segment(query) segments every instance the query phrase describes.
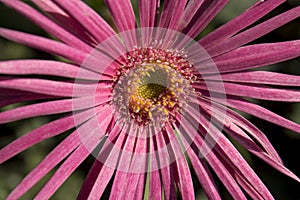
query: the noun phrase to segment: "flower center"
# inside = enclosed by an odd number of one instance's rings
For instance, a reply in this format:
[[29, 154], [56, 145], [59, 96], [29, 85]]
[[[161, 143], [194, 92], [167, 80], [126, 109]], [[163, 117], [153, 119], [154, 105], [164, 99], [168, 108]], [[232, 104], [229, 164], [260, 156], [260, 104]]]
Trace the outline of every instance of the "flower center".
[[174, 120], [175, 115], [181, 112], [182, 107], [189, 93], [189, 84], [191, 83], [193, 76], [191, 72], [191, 65], [180, 56], [172, 54], [167, 58], [166, 54], [171, 54], [161, 50], [143, 49], [139, 49], [129, 53], [127, 57], [127, 63], [119, 69], [118, 74], [116, 78], [117, 82], [114, 88], [114, 103], [118, 111], [121, 115], [121, 119], [126, 119], [129, 121], [133, 121], [140, 125], [157, 125], [161, 126], [168, 120]]

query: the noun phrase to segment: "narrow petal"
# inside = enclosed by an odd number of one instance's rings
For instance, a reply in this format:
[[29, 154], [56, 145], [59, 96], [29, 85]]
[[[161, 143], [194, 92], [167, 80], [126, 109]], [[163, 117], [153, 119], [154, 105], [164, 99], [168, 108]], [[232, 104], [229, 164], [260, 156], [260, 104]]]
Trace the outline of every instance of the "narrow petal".
[[115, 141], [119, 145], [123, 142], [123, 138], [124, 134], [121, 134], [121, 137], [118, 137], [121, 131], [125, 131], [116, 126], [114, 126], [113, 130], [109, 133], [106, 141], [99, 153], [97, 159], [93, 165], [84, 183], [78, 196], [78, 199], [87, 199], [89, 198], [100, 199], [102, 195], [113, 175], [117, 166], [117, 159], [111, 159], [112, 157], [117, 158], [121, 156], [112, 150], [114, 144], [110, 141]]
[[46, 158], [43, 159], [41, 163], [26, 176], [9, 195], [6, 199], [11, 200], [18, 199], [24, 194], [31, 188], [50, 171], [59, 163], [64, 159], [76, 148], [77, 148], [80, 143], [80, 139], [78, 136], [76, 132], [74, 132], [64, 140], [58, 145], [48, 154]]
[[49, 199], [54, 193], [63, 183], [78, 167], [90, 154], [90, 153], [86, 148], [84, 145], [81, 145], [69, 156], [55, 173], [52, 177], [46, 184], [39, 192], [36, 196], [35, 199]]
[[277, 7], [284, 2], [286, 1], [284, 0], [274, 0], [272, 1], [260, 1], [256, 3], [240, 15], [241, 16], [236, 17], [224, 25], [218, 28], [204, 37], [199, 40], [199, 42], [202, 46], [206, 48], [219, 43], [219, 42], [228, 38], [229, 38], [243, 29], [254, 23]]
[[70, 1], [60, 0], [55, 0], [54, 2], [58, 5], [67, 13], [75, 19], [97, 40], [98, 44], [99, 43], [112, 36], [116, 34], [115, 33], [109, 25], [92, 9], [83, 2], [82, 1], [74, 0]]
[[61, 77], [89, 79], [93, 80], [98, 79], [100, 75], [90, 71], [80, 68], [77, 66], [70, 64], [62, 62], [46, 60], [14, 60], [12, 61], [1, 61], [0, 64], [0, 74], [28, 75], [33, 74], [44, 75], [61, 76]]
[[209, 115], [214, 117], [211, 118], [218, 120], [224, 131], [234, 138], [237, 142], [243, 146], [249, 151], [279, 171], [284, 174], [291, 177], [299, 182], [300, 180], [299, 178], [290, 171], [284, 167], [282, 162], [279, 159], [279, 162], [275, 156], [275, 158], [271, 157], [272, 155], [273, 154], [269, 155], [264, 151], [242, 130], [237, 126], [239, 126], [238, 122], [234, 122], [237, 123], [236, 125], [232, 123], [230, 117], [225, 117], [227, 118], [225, 124], [221, 123], [218, 119], [218, 114], [209, 112]]
[[240, 99], [232, 98], [228, 98], [227, 101], [228, 106], [235, 108], [244, 112], [252, 115], [278, 125], [299, 133], [300, 133], [300, 125], [296, 123], [282, 117], [260, 106], [244, 100]]
[[155, 24], [156, 19], [157, 15], [157, 9], [159, 8], [159, 4], [158, 0], [151, 0], [153, 1], [145, 0], [138, 0], [139, 13], [140, 19], [140, 26], [143, 27], [153, 27]]
[[208, 198], [209, 199], [221, 200], [221, 198], [217, 189], [216, 185], [210, 172], [203, 159], [199, 158], [198, 157], [192, 149], [191, 148], [187, 150], [187, 153], [191, 161], [193, 167], [200, 183], [202, 187]]
[[159, 27], [161, 27], [171, 29], [176, 29], [176, 27], [183, 13], [187, 0], [165, 0], [163, 5], [162, 12], [160, 18]]
[[273, 18], [241, 33], [240, 33], [233, 37], [223, 42], [219, 43], [211, 48], [206, 49], [210, 54], [213, 57], [237, 48], [254, 40], [274, 30], [283, 25], [284, 25], [300, 16], [300, 6], [297, 7], [286, 12], [276, 16]]
[[18, 95], [14, 96], [0, 97], [0, 107], [2, 107], [16, 103], [30, 101], [34, 100], [47, 99], [54, 99], [58, 97], [48, 95], [38, 94], [31, 94], [33, 93], [26, 95]]
[[[248, 69], [255, 68], [272, 64], [280, 62], [294, 58], [300, 56], [300, 40], [294, 40], [294, 41], [271, 43], [259, 44], [242, 47], [222, 55], [213, 58], [214, 62], [218, 66], [218, 70], [222, 73], [229, 72], [242, 71]], [[214, 72], [207, 68], [203, 70], [203, 74]], [[281, 50], [284, 49], [284, 51]]]
[[[199, 120], [199, 124], [204, 128], [207, 134], [210, 134], [213, 139], [215, 140], [215, 144], [211, 150], [216, 152], [222, 159], [225, 164], [231, 170], [247, 180], [248, 180], [252, 188], [260, 193], [260, 199], [268, 198], [269, 199], [274, 199], [266, 187], [253, 170], [244, 159], [236, 149], [226, 137], [211, 123], [201, 115]], [[208, 154], [209, 155], [212, 153]]]
[[[110, 101], [107, 95], [109, 95], [107, 93], [106, 95], [93, 97], [85, 97], [72, 99], [68, 99], [52, 101], [47, 102], [37, 103], [30, 105], [20, 107], [9, 110], [2, 112], [0, 112], [0, 124], [11, 122], [23, 119], [40, 116], [55, 114], [63, 113], [68, 112], [80, 110], [96, 106], [101, 105]], [[95, 104], [90, 104], [90, 102], [92, 102], [95, 101]]]
[[[204, 157], [227, 189], [234, 199], [238, 199], [245, 200], [247, 199], [244, 194], [240, 187], [234, 179], [231, 172], [229, 172], [225, 165], [219, 159], [213, 152], [211, 153], [205, 153]], [[203, 127], [197, 127], [200, 129], [199, 132], [201, 134], [196, 134], [194, 140], [199, 152], [199, 157], [200, 155], [201, 157], [204, 152], [210, 152], [211, 150], [211, 144], [209, 144], [202, 138], [201, 133], [205, 133], [205, 130], [201, 128]], [[192, 131], [198, 131], [198, 129], [196, 129], [190, 124], [184, 123], [180, 126], [182, 126], [181, 132], [184, 132], [181, 134], [186, 134], [188, 135], [192, 133]], [[198, 123], [193, 124], [197, 126]]]
[[177, 25], [177, 29], [180, 30], [181, 30], [187, 26], [190, 22], [196, 13], [205, 2], [208, 2], [204, 0], [199, 0], [197, 1], [188, 1], [188, 2], [180, 19], [180, 20]]
[[81, 51], [69, 46], [56, 41], [38, 36], [11, 30], [2, 28], [0, 28], [0, 36], [13, 41], [19, 43], [47, 52], [51, 54], [57, 55], [63, 57], [80, 65], [84, 61], [87, 56], [87, 54]]
[[[279, 89], [267, 87], [263, 87], [250, 85], [244, 85], [232, 83], [228, 83], [224, 82], [225, 90], [226, 90], [226, 94], [231, 95], [247, 97], [265, 100], [275, 101], [294, 102], [299, 102], [300, 100], [300, 91], [296, 90], [288, 89]], [[224, 92], [222, 88], [220, 88], [216, 85], [211, 85], [209, 88], [210, 92]], [[194, 87], [198, 89], [204, 90], [208, 90], [207, 89], [206, 85], [200, 83], [194, 86]]]
[[[184, 155], [182, 155], [178, 157], [175, 162], [172, 163], [170, 167], [172, 168], [173, 175], [179, 191], [181, 195], [182, 199], [195, 199], [194, 192], [194, 188], [190, 170], [185, 158]], [[175, 145], [172, 143], [170, 143], [174, 152], [182, 152], [182, 150], [180, 147], [180, 145]], [[170, 132], [175, 130], [172, 130], [168, 129], [169, 133]]]
[[[0, 78], [0, 88], [7, 88], [26, 91], [44, 94], [49, 95], [59, 96], [66, 97], [87, 96], [91, 96], [92, 95], [96, 92], [94, 83], [90, 85], [76, 84], [66, 82], [54, 81], [41, 79], [27, 78], [4, 77]], [[73, 90], [75, 87], [76, 91], [74, 92]], [[101, 89], [100, 87], [99, 90]]]
[[201, 18], [200, 16], [195, 18], [191, 22], [183, 31], [186, 35], [192, 38], [195, 38], [211, 21], [219, 12], [228, 2], [230, 0], [220, 0], [218, 1], [212, 1], [209, 6], [204, 12], [205, 13], [199, 13], [201, 14]]
[[[83, 112], [77, 113], [73, 115], [69, 115], [51, 122], [44, 125], [19, 138], [17, 139], [0, 150], [0, 163], [2, 163], [10, 158], [32, 146], [37, 143], [62, 133], [76, 126], [94, 116], [95, 114], [94, 110], [88, 110]], [[78, 119], [75, 124], [74, 118]]]
[[136, 22], [134, 13], [130, 0], [105, 0], [105, 2], [109, 10], [118, 29], [121, 32], [128, 30], [135, 29], [136, 27]]
[[85, 43], [80, 40], [76, 37], [65, 30], [60, 26], [59, 26], [37, 11], [33, 8], [26, 4], [21, 1], [1, 0], [4, 4], [14, 9], [20, 13], [27, 17], [35, 23], [46, 31], [59, 39], [69, 45], [84, 52], [88, 53], [92, 48]]
[[300, 86], [300, 76], [284, 74], [280, 73], [264, 71], [247, 71], [245, 72], [240, 72], [223, 74], [220, 76], [216, 76], [214, 75], [210, 76], [206, 76], [205, 79], [210, 80], [219, 80], [219, 77], [221, 77], [222, 81], [226, 81], [239, 83], [243, 83], [264, 84], [272, 85], [291, 86]]
[[[101, 129], [105, 129], [111, 121], [111, 109], [107, 109], [98, 116], [97, 119], [90, 120], [91, 124], [87, 123], [80, 127], [84, 130], [76, 130], [80, 134], [84, 133], [85, 134], [80, 136], [83, 143], [68, 157], [51, 178], [46, 184], [39, 192], [35, 198], [38, 199], [44, 198], [49, 199], [54, 193], [65, 181], [78, 167], [91, 153], [101, 141], [105, 133]], [[107, 118], [103, 121], [98, 121], [98, 117], [102, 119], [104, 115]], [[81, 138], [84, 136], [86, 138]]]
[[[273, 159], [282, 164], [280, 157], [266, 136], [255, 126], [241, 115], [234, 111], [223, 107], [222, 105], [214, 103], [211, 105], [212, 102], [208, 102], [208, 100], [202, 98], [201, 103], [201, 108], [202, 106], [205, 111], [203, 112], [207, 112], [210, 111], [214, 113], [210, 115], [212, 116], [219, 116], [219, 120], [222, 124], [226, 123], [224, 121], [224, 117], [229, 118], [231, 123], [235, 124], [239, 127], [243, 129], [250, 137], [255, 139], [255, 141], [259, 143], [259, 145], [265, 149], [265, 150]], [[187, 108], [192, 112], [191, 108]], [[213, 109], [212, 107], [213, 104]], [[230, 128], [230, 123], [229, 126]]]
[[48, 15], [50, 19], [59, 25], [78, 38], [91, 46], [93, 45], [91, 44], [95, 44], [95, 40], [88, 33], [83, 26], [80, 25], [76, 20], [71, 17], [66, 13], [57, 5], [53, 2], [48, 0], [32, 0], [32, 2]]
[[[166, 167], [161, 167], [160, 170], [164, 194], [164, 198], [167, 199], [172, 199], [172, 200], [177, 198], [176, 195], [176, 191], [174, 183], [175, 183], [174, 178], [172, 175], [172, 170], [170, 166], [168, 165], [164, 166]], [[167, 133], [163, 130], [162, 131], [164, 132], [159, 133], [154, 135], [155, 139], [154, 145], [156, 145], [155, 149], [156, 151], [161, 149], [167, 146], [168, 143], [169, 145], [169, 141], [165, 141]], [[166, 150], [167, 155], [162, 155], [162, 153], [159, 153], [161, 154], [157, 156], [157, 162], [160, 163], [167, 163], [169, 159], [171, 156], [171, 152], [167, 151]], [[164, 137], [165, 135], [165, 139]]]

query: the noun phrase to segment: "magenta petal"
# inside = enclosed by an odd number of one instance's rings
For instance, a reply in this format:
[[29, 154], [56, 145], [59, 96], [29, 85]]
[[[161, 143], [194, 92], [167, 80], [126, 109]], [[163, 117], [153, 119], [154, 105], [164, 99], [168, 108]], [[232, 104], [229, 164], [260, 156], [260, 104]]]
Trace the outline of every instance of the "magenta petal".
[[213, 58], [214, 57], [228, 51], [235, 49], [256, 39], [263, 36], [279, 27], [284, 25], [300, 16], [300, 6], [297, 7], [292, 9], [286, 12], [276, 16], [275, 17], [260, 24], [241, 33], [240, 33], [233, 37], [229, 39], [219, 43], [216, 45], [212, 47], [207, 49], [207, 50]]
[[[221, 77], [222, 81], [227, 81], [231, 82], [244, 83], [265, 84], [273, 85], [292, 86], [300, 86], [300, 77], [295, 75], [282, 74], [280, 73], [264, 71], [248, 71], [244, 72], [240, 72], [223, 74], [222, 75]], [[218, 75], [219, 76], [211, 75], [213, 76], [209, 76], [205, 77], [205, 79], [210, 80], [220, 80], [220, 76]]]
[[[248, 85], [244, 85], [233, 83], [224, 83], [226, 94], [231, 95], [247, 97], [265, 100], [275, 101], [294, 102], [299, 102], [300, 100], [300, 91], [296, 90], [288, 89], [279, 89], [267, 87], [256, 86]], [[218, 85], [211, 85], [209, 89], [210, 89], [210, 92], [224, 92], [223, 89], [218, 87]], [[206, 85], [200, 83], [194, 86], [194, 87], [198, 89], [205, 90], [207, 89]]]
[[[42, 126], [23, 136], [14, 141], [0, 150], [0, 163], [2, 163], [12, 157], [30, 147], [37, 143], [62, 133], [76, 126], [94, 116], [95, 114], [93, 110], [88, 110], [86, 111], [67, 116], [51, 122]], [[74, 122], [74, 117], [75, 117], [81, 120], [76, 121], [76, 125]]]
[[63, 183], [82, 162], [87, 158], [90, 153], [86, 148], [84, 145], [81, 145], [68, 157], [56, 172], [53, 176], [39, 192], [35, 198], [38, 199], [49, 199], [54, 193]]
[[159, 9], [159, 4], [158, 0], [151, 0], [153, 1], [145, 0], [138, 0], [139, 11], [140, 21], [140, 26], [143, 27], [153, 27], [155, 23], [157, 16], [157, 12], [156, 14], [158, 7]]
[[191, 161], [192, 165], [195, 170], [195, 172], [202, 187], [208, 198], [209, 199], [221, 200], [221, 197], [220, 197], [216, 186], [212, 176], [209, 171], [209, 169], [206, 165], [203, 159], [197, 157], [197, 156], [194, 151], [193, 152], [191, 148], [187, 150], [187, 153]]
[[55, 0], [54, 2], [59, 5], [62, 9], [79, 22], [97, 41], [99, 43], [112, 36], [116, 34], [115, 33], [112, 29], [95, 11], [89, 7], [84, 3], [80, 1], [71, 1], [59, 0]]
[[204, 29], [219, 12], [228, 2], [230, 0], [220, 0], [218, 1], [212, 1], [209, 6], [204, 12], [202, 16], [199, 17], [190, 23], [184, 30], [184, 31], [189, 37], [194, 38]]
[[[174, 178], [172, 175], [172, 170], [170, 166], [165, 166], [167, 167], [162, 167], [160, 170], [163, 188], [164, 194], [164, 198], [167, 199], [176, 199], [176, 191], [174, 183]], [[157, 147], [155, 148], [159, 149], [164, 148], [168, 143], [163, 136], [163, 135], [167, 135], [165, 132], [165, 131], [155, 135], [155, 139]], [[157, 161], [159, 163], [166, 163], [169, 162], [165, 160], [167, 160], [172, 156], [170, 155], [161, 156], [158, 156]], [[167, 152], [171, 154], [173, 152]]]
[[79, 49], [84, 52], [90, 52], [92, 48], [64, 29], [56, 24], [34, 9], [21, 1], [1, 0], [1, 2], [23, 14], [39, 26], [51, 34], [67, 44], [77, 49]]
[[215, 44], [217, 44], [221, 41], [226, 39], [232, 36], [244, 28], [252, 24], [270, 12], [284, 2], [286, 1], [284, 0], [274, 0], [272, 1], [260, 1], [256, 3], [251, 7], [241, 14], [240, 16], [236, 17], [224, 25], [218, 28], [206, 36], [199, 40], [199, 42], [202, 46], [206, 48]]
[[41, 179], [52, 169], [60, 162], [65, 158], [80, 144], [80, 140], [76, 132], [74, 132], [69, 136], [62, 142], [53, 150], [48, 154], [46, 158], [44, 158], [42, 162], [25, 177], [9, 195], [7, 198], [8, 199], [12, 200], [20, 198], [25, 193]]
[[37, 6], [44, 12], [49, 15], [50, 18], [55, 22], [62, 27], [63, 27], [69, 32], [77, 37], [86, 43], [91, 45], [95, 43], [94, 39], [84, 30], [84, 27], [79, 24], [76, 20], [71, 17], [60, 8], [53, 2], [48, 0], [32, 0], [36, 6]]
[[[0, 112], [0, 124], [19, 120], [34, 117], [46, 115], [56, 114], [73, 111], [80, 110], [96, 106], [101, 105], [108, 102], [109, 98], [106, 96], [101, 96], [103, 97], [98, 96], [98, 97], [86, 97], [70, 99], [59, 100], [40, 103], [36, 103], [31, 105], [24, 106], [9, 110], [2, 112]], [[95, 104], [89, 104], [96, 98]]]
[[136, 27], [136, 22], [134, 13], [130, 0], [105, 0], [105, 2], [112, 16], [114, 21], [120, 32], [133, 29]]
[[162, 12], [160, 17], [160, 21], [158, 26], [170, 29], [176, 29], [177, 27], [177, 25], [183, 13], [187, 0], [165, 0], [163, 5]]
[[93, 118], [89, 121], [78, 128], [77, 131], [82, 142], [80, 146], [68, 157], [42, 189], [35, 198], [38, 199], [43, 198], [47, 199], [51, 197], [54, 193], [64, 182], [78, 167], [91, 153], [102, 140], [105, 133], [102, 130], [106, 128], [110, 122], [111, 117], [110, 115], [112, 110], [108, 109], [103, 112], [103, 113], [99, 114], [99, 118], [103, 117], [103, 114], [106, 118], [106, 120], [98, 122], [98, 118]]
[[[271, 43], [251, 45], [239, 48], [228, 53], [218, 56], [213, 59], [218, 68], [221, 73], [227, 72], [240, 71], [244, 70], [272, 64], [280, 62], [294, 58], [300, 56], [300, 40], [296, 40], [292, 41], [286, 42]], [[283, 48], [286, 51], [282, 51]]]
[[237, 173], [242, 177], [248, 180], [251, 185], [251, 187], [255, 190], [259, 191], [260, 195], [265, 198], [272, 199], [274, 199], [273, 198], [269, 191], [256, 174], [240, 154], [227, 138], [221, 133], [220, 133], [218, 129], [211, 124], [205, 119], [204, 119], [202, 115], [199, 120], [199, 122], [205, 129], [210, 134], [212, 134], [212, 137], [216, 139], [216, 146], [214, 146], [214, 148], [219, 155], [222, 155], [222, 158], [227, 165], [232, 167], [236, 173]]
[[[113, 141], [118, 137], [117, 139], [117, 143], [123, 142], [123, 138], [118, 136], [119, 135], [121, 130], [120, 130], [118, 126], [115, 126], [111, 132], [110, 132], [107, 140], [101, 149], [96, 161], [94, 163], [86, 179], [78, 196], [78, 199], [86, 199], [90, 197], [91, 198], [100, 199], [103, 193], [114, 173], [115, 169], [117, 165], [117, 159], [109, 159], [112, 157], [118, 158], [119, 155], [117, 154], [113, 151], [111, 151], [113, 144], [108, 142], [107, 141]], [[104, 159], [106, 161], [103, 163]], [[109, 162], [108, 166], [108, 163], [105, 162]]]
[[84, 61], [87, 56], [87, 54], [81, 51], [74, 48], [61, 43], [57, 42], [53, 40], [29, 34], [11, 30], [3, 28], [0, 28], [0, 36], [4, 37], [5, 38], [37, 49], [53, 54], [63, 57], [72, 61], [80, 65]]
[[[56, 81], [30, 78], [0, 77], [0, 88], [7, 88], [25, 91], [39, 93], [49, 95], [67, 97], [89, 96], [89, 97], [95, 93], [95, 84], [88, 85], [78, 84], [72, 84], [74, 83]], [[104, 92], [103, 91], [108, 88], [102, 88], [100, 83], [100, 85], [98, 89], [99, 92]], [[74, 88], [76, 88], [76, 92], [73, 91]]]
[[[194, 199], [194, 191], [193, 182], [191, 177], [191, 173], [189, 169], [189, 167], [185, 158], [184, 155], [180, 155], [170, 166], [172, 170], [172, 176], [173, 174], [178, 189], [181, 195], [182, 199]], [[181, 152], [182, 150], [178, 140], [178, 145], [174, 144], [175, 143], [170, 143], [173, 150], [176, 155], [177, 153], [175, 152]], [[180, 133], [178, 129], [174, 130], [168, 129], [169, 133], [170, 132], [178, 131]]]
[[205, 0], [200, 0], [196, 1], [188, 1], [188, 2], [185, 8], [181, 18], [177, 25], [177, 29], [180, 30], [181, 30], [187, 26], [190, 22], [200, 7], [204, 4]]
[[300, 125], [296, 123], [282, 117], [260, 106], [244, 100], [233, 99], [229, 98], [231, 99], [227, 99], [227, 102], [228, 106], [235, 108], [244, 112], [273, 123], [286, 128], [294, 131], [298, 133], [300, 132]]
[[[90, 71], [80, 68], [77, 66], [70, 64], [62, 62], [46, 60], [15, 60], [11, 61], [1, 61], [0, 64], [0, 74], [6, 74], [25, 75], [30, 74], [49, 75], [66, 77], [73, 78], [77, 78], [97, 80], [98, 79], [100, 75]], [[78, 73], [79, 71], [80, 69], [80, 73]]]
[[[216, 157], [215, 153], [210, 153], [205, 156], [205, 158], [216, 174], [223, 183], [224, 185], [232, 196], [236, 199], [241, 199], [245, 200], [247, 199], [237, 183], [236, 182], [232, 176], [232, 175], [220, 160]], [[194, 141], [197, 146], [198, 149], [205, 150], [205, 152], [209, 152], [211, 149], [209, 148], [210, 144], [208, 144], [206, 140], [205, 142], [204, 140], [200, 134], [204, 133], [206, 132], [203, 128], [199, 127], [200, 131], [198, 135], [196, 133]], [[182, 124], [182, 131], [184, 131], [186, 135], [187, 134], [197, 130], [189, 124]], [[199, 155], [200, 156], [202, 156], [203, 151], [202, 153], [200, 150]]]
[[58, 98], [56, 97], [47, 95], [39, 94], [34, 94], [30, 93], [27, 95], [18, 95], [14, 96], [0, 97], [0, 107], [4, 107], [4, 106], [16, 103], [29, 101], [34, 100], [45, 99], [49, 99]]

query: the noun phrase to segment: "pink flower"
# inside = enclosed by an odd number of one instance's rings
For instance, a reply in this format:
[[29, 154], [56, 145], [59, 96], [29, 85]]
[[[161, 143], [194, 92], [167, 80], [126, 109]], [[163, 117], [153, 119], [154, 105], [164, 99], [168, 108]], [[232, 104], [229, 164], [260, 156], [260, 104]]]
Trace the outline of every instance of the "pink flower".
[[[234, 199], [246, 199], [245, 192], [254, 199], [273, 199], [271, 193], [227, 137], [231, 137], [250, 152], [274, 168], [299, 182], [299, 178], [286, 168], [267, 137], [255, 126], [236, 111], [236, 109], [299, 133], [300, 125], [282, 117], [248, 100], [249, 98], [273, 101], [292, 102], [300, 102], [300, 91], [288, 87], [300, 85], [300, 77], [296, 76], [252, 69], [295, 58], [300, 55], [300, 40], [275, 43], [249, 44], [249, 43], [300, 16], [300, 6], [252, 26], [256, 22], [282, 4], [285, 0], [274, 0], [260, 1], [237, 17], [197, 41], [193, 41], [226, 4], [228, 0], [210, 1], [165, 0], [163, 6], [156, 0], [138, 0], [139, 26], [136, 19], [130, 0], [105, 0], [117, 30], [117, 32], [93, 10], [80, 0], [31, 0], [43, 13], [23, 2], [16, 0], [0, 0], [4, 4], [23, 14], [58, 40], [51, 39], [7, 29], [0, 27], [0, 35], [5, 38], [68, 59], [70, 63], [46, 60], [17, 60], [0, 62], [0, 92], [8, 95], [0, 98], [0, 105], [4, 106], [19, 102], [38, 100], [44, 101], [0, 112], [0, 123], [7, 123], [33, 117], [62, 113], [66, 115], [45, 125], [17, 139], [0, 150], [0, 164], [37, 143], [70, 130], [74, 130], [59, 144], [16, 187], [6, 199], [18, 199], [54, 168], [60, 165], [53, 175], [37, 195], [36, 199], [48, 199], [91, 153], [96, 159], [78, 195], [78, 199], [99, 199], [110, 182], [113, 182], [110, 194], [110, 199], [143, 199], [146, 194], [151, 199], [176, 199], [176, 192], [184, 199], [195, 199], [190, 167], [192, 167], [208, 199], [221, 199], [219, 192], [211, 173], [213, 171]], [[49, 76], [72, 78], [64, 81], [47, 78]], [[31, 78], [23, 75], [41, 75], [40, 78]]]

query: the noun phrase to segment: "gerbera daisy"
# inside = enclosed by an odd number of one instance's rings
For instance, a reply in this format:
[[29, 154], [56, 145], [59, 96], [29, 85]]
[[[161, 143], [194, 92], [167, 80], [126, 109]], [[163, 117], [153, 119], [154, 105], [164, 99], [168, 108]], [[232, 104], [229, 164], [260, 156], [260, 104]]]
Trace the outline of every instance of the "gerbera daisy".
[[273, 199], [272, 194], [233, 144], [233, 140], [275, 169], [299, 182], [299, 178], [287, 169], [265, 134], [237, 111], [244, 112], [299, 133], [300, 125], [282, 117], [254, 103], [251, 99], [288, 102], [300, 102], [300, 91], [291, 87], [300, 86], [300, 78], [296, 76], [253, 69], [298, 57], [300, 53], [300, 40], [274, 43], [248, 44], [253, 41], [300, 16], [300, 6], [294, 8], [264, 21], [257, 22], [285, 1], [281, 0], [259, 1], [237, 17], [196, 41], [202, 31], [228, 2], [228, 0], [189, 0], [166, 0], [162, 2], [155, 0], [138, 0], [138, 21], [130, 0], [106, 0], [105, 2], [114, 22], [113, 28], [85, 3], [78, 0], [32, 0], [34, 6], [18, 0], [0, 0], [4, 4], [27, 17], [54, 37], [50, 39], [0, 27], [0, 35], [5, 38], [64, 58], [70, 62], [43, 60], [16, 60], [0, 62], [0, 88], [1, 94], [0, 105], [5, 106], [20, 102], [32, 102], [30, 104], [0, 112], [0, 123], [8, 123], [28, 118], [56, 114], [64, 115], [18, 138], [0, 150], [0, 164], [43, 140], [68, 132], [68, 136], [60, 143], [16, 186], [6, 199], [18, 199], [52, 170], [58, 168], [37, 195], [36, 199], [49, 199], [89, 155], [96, 157], [78, 195], [78, 199], [100, 199], [111, 182], [110, 199], [176, 199], [177, 195], [184, 199], [195, 199], [192, 168], [208, 199], [221, 199], [214, 177], [219, 179], [234, 199], [247, 199], [247, 195], [254, 199]]

